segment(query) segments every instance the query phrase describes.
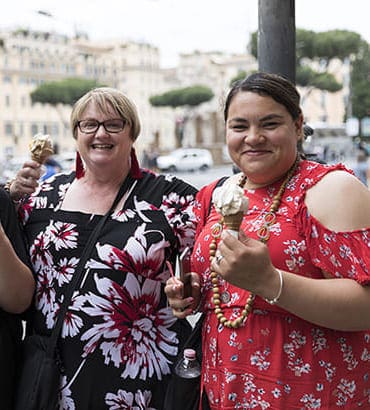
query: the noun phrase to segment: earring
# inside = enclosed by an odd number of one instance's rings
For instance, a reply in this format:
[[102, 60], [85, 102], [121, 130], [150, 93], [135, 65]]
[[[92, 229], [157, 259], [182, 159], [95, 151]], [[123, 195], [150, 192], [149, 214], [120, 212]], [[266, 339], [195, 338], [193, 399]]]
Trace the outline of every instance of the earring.
[[132, 146], [130, 155], [131, 159], [131, 174], [134, 179], [139, 179], [143, 177], [139, 164], [137, 158], [136, 153], [134, 148]]
[[75, 169], [76, 173], [76, 178], [79, 179], [85, 175], [85, 171], [83, 163], [80, 155], [78, 151], [76, 151]]

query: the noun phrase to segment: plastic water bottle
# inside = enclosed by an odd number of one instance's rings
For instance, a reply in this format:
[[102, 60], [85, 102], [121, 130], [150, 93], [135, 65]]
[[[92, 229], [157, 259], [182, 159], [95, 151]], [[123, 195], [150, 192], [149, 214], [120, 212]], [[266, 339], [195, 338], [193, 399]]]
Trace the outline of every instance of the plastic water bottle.
[[177, 365], [175, 368], [175, 373], [180, 377], [188, 379], [200, 377], [201, 371], [201, 367], [196, 357], [196, 353], [194, 349], [185, 349], [183, 353], [183, 357], [181, 361]]

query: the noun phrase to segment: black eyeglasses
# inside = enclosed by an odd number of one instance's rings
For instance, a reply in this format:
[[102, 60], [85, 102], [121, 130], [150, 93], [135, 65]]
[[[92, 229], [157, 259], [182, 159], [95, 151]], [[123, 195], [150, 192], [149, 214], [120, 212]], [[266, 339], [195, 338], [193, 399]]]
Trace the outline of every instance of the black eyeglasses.
[[80, 131], [86, 134], [91, 134], [96, 132], [102, 124], [106, 132], [111, 133], [118, 133], [122, 131], [125, 127], [126, 121], [122, 119], [112, 119], [101, 122], [93, 119], [86, 120], [77, 121], [77, 125]]

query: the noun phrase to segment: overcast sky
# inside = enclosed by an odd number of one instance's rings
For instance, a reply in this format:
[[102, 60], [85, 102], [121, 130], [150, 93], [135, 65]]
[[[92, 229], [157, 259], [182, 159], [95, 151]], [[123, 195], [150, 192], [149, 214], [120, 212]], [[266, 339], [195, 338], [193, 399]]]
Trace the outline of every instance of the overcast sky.
[[[244, 52], [250, 33], [258, 29], [258, 0], [81, 0], [8, 0], [2, 9], [0, 16], [0, 28], [13, 28], [20, 25], [35, 29], [49, 29], [54, 28], [59, 32], [70, 35], [76, 30], [87, 32], [91, 39], [117, 38], [144, 41], [159, 47], [161, 55], [161, 65], [167, 67], [177, 65], [178, 53], [187, 53], [195, 50], [206, 51], [215, 51]], [[345, 29], [354, 31], [370, 42], [370, 24], [367, 10], [368, 0], [339, 1], [335, 0], [296, 0], [296, 27], [318, 31], [324, 31], [334, 29]], [[38, 10], [47, 11], [53, 17], [47, 17], [37, 14]]]

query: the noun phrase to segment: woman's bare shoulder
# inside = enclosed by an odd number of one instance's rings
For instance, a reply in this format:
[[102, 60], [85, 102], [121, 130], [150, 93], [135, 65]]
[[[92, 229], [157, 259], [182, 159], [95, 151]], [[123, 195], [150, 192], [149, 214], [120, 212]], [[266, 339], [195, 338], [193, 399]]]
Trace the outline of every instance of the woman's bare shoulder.
[[354, 175], [342, 170], [336, 170], [327, 174], [314, 186], [307, 191], [305, 202], [310, 213], [324, 225], [331, 230], [340, 231], [349, 231], [363, 228], [370, 227], [370, 192], [368, 188], [357, 179]]

